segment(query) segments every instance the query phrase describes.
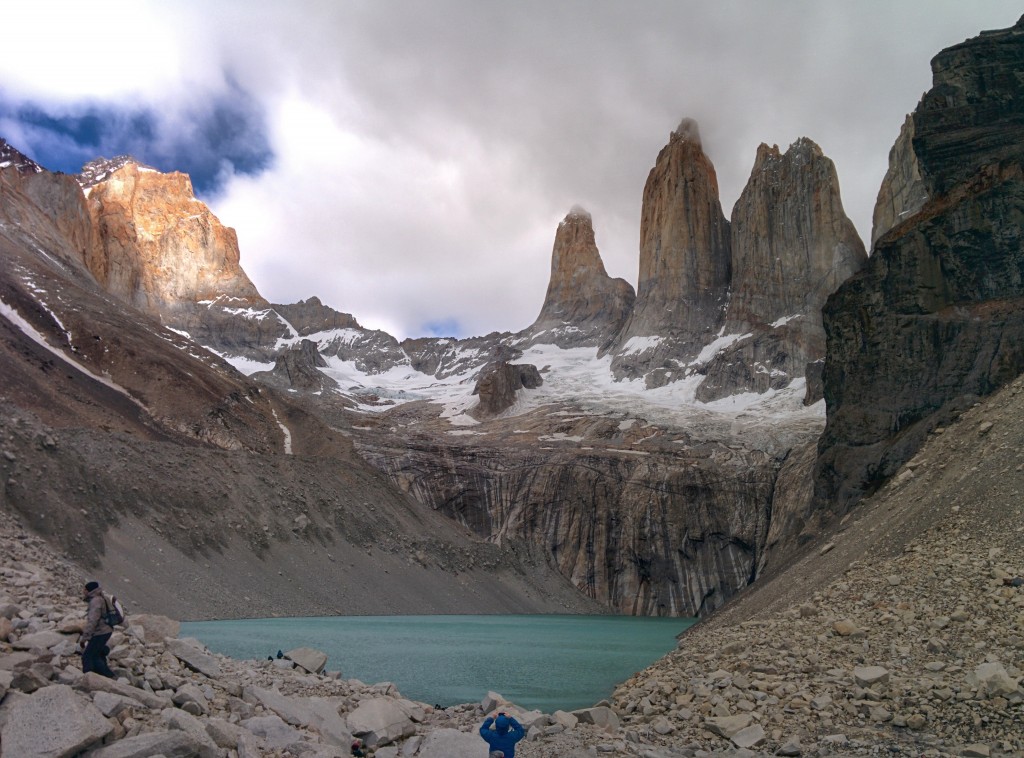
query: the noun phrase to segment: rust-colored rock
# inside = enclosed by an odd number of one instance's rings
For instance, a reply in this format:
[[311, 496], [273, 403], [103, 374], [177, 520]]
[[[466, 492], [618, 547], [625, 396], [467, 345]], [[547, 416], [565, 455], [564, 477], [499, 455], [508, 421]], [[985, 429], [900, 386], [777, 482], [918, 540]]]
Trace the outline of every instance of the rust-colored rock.
[[88, 189], [88, 203], [98, 238], [97, 245], [88, 259], [89, 268], [100, 284], [109, 292], [151, 314], [168, 317], [180, 308], [224, 296], [234, 298], [236, 305], [267, 305], [240, 267], [237, 237], [233, 229], [223, 226], [205, 204], [195, 198], [189, 177], [181, 172], [163, 173], [132, 163], [127, 163]]
[[[658, 367], [667, 357], [696, 352], [712, 338], [722, 322], [730, 280], [730, 236], [729, 223], [722, 212], [715, 169], [703, 150], [696, 123], [685, 118], [660, 153], [645, 185], [642, 210], [639, 275], [635, 307], [618, 340], [613, 368], [619, 376], [638, 376], [646, 373], [649, 366]], [[647, 344], [644, 338], [661, 337], [657, 346], [637, 361], [638, 346]], [[668, 379], [664, 376], [648, 377], [648, 384], [662, 384]]]

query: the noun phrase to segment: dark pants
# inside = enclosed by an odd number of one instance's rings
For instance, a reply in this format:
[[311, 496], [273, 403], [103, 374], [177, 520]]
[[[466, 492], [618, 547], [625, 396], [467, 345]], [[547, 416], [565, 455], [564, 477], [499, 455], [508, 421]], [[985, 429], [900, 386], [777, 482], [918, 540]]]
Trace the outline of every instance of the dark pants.
[[87, 643], [82, 655], [83, 673], [95, 672], [109, 678], [116, 678], [108, 665], [106, 656], [109, 651], [107, 646], [111, 633], [92, 636]]

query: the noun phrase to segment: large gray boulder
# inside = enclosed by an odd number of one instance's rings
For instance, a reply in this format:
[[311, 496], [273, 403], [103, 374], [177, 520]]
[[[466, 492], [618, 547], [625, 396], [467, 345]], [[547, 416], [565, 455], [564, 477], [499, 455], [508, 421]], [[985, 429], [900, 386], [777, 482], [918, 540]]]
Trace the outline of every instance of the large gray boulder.
[[189, 668], [210, 678], [219, 678], [221, 674], [219, 661], [211, 654], [183, 640], [175, 639], [169, 639], [166, 643], [167, 650], [171, 653]]
[[120, 740], [107, 746], [85, 753], [83, 758], [150, 758], [161, 755], [167, 758], [194, 758], [200, 754], [200, 746], [192, 736], [182, 731], [170, 731], [143, 734]]
[[74, 684], [74, 688], [80, 690], [88, 692], [107, 692], [125, 697], [139, 702], [148, 708], [159, 709], [171, 707], [172, 703], [170, 699], [102, 676], [93, 672], [85, 674], [77, 679]]
[[26, 650], [37, 649], [46, 650], [68, 640], [68, 637], [53, 630], [46, 630], [30, 634], [25, 635], [18, 639], [11, 642], [11, 646], [17, 650]]
[[284, 653], [284, 657], [292, 661], [301, 668], [310, 673], [315, 674], [320, 674], [324, 669], [328, 658], [326, 654], [318, 650], [306, 647], [301, 647]]
[[104, 738], [114, 729], [94, 704], [65, 685], [53, 685], [39, 690], [14, 705], [0, 735], [3, 755], [21, 758], [62, 758], [75, 755]]
[[604, 730], [609, 733], [615, 732], [619, 727], [619, 720], [617, 714], [610, 708], [606, 706], [597, 706], [573, 711], [580, 723], [592, 724]]
[[199, 747], [197, 752], [198, 758], [223, 758], [225, 753], [208, 734], [202, 722], [187, 712], [177, 708], [168, 708], [161, 712], [161, 720], [170, 729], [184, 732], [194, 738]]
[[361, 737], [369, 747], [385, 745], [403, 737], [411, 736], [415, 731], [415, 726], [404, 710], [389, 698], [374, 698], [362, 702], [355, 710], [348, 714], [347, 721], [348, 727], [355, 736]]
[[416, 758], [480, 758], [487, 754], [487, 745], [479, 735], [444, 728], [435, 730], [426, 736]]
[[146, 642], [153, 642], [163, 639], [176, 639], [180, 632], [180, 625], [178, 621], [165, 616], [154, 614], [133, 614], [128, 621], [133, 629], [137, 627], [143, 629]]
[[302, 733], [288, 725], [279, 717], [275, 715], [254, 717], [240, 722], [242, 726], [254, 735], [263, 739], [269, 748], [284, 748], [302, 740]]
[[308, 728], [320, 734], [324, 741], [333, 745], [348, 747], [352, 740], [352, 734], [345, 721], [338, 713], [338, 704], [326, 698], [287, 696], [276, 690], [269, 690], [257, 687], [246, 688], [247, 695], [255, 698], [266, 708], [274, 712], [290, 725]]

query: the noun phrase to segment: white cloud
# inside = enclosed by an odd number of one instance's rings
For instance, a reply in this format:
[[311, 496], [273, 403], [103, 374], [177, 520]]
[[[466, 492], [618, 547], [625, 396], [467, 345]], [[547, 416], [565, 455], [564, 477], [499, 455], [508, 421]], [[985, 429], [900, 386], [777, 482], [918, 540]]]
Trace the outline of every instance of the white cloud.
[[874, 198], [899, 126], [930, 82], [929, 59], [942, 48], [986, 29], [1013, 25], [1020, 12], [1015, 2], [787, 0], [779, 3], [579, 0], [481, 3], [476, 0], [337, 2], [333, 0], [180, 2], [39, 2], [17, 4], [16, 23], [39, 33], [10, 35], [0, 50], [0, 92], [50, 102], [54, 108], [81, 98], [158, 104], [167, 128], [187, 128], [174, 120], [232, 81], [265, 109], [275, 162], [260, 176], [234, 176], [211, 205], [240, 235], [243, 265], [265, 296], [278, 302], [317, 295], [328, 304], [400, 336], [419, 336], [426, 323], [456, 319], [467, 334], [525, 327], [536, 317], [545, 291], [556, 222], [577, 202], [591, 211], [608, 273], [636, 282], [641, 189], [658, 152], [682, 116], [697, 118], [707, 152], [716, 165], [726, 213], [743, 188], [760, 141], [786, 146], [800, 136], [810, 136], [836, 163], [847, 212], [867, 239]]

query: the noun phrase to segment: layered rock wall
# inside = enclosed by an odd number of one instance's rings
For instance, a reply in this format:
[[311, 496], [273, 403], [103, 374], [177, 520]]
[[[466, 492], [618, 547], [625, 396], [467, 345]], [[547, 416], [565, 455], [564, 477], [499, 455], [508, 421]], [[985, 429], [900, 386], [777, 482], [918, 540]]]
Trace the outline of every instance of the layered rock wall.
[[[684, 447], [645, 428], [637, 430], [634, 438], [605, 421], [593, 421], [591, 430], [573, 429], [587, 440], [585, 451], [570, 442], [551, 444], [559, 435], [529, 439], [530, 421], [516, 418], [517, 442], [488, 440], [468, 445], [414, 434], [399, 446], [386, 437], [363, 436], [357, 443], [361, 453], [415, 499], [461, 523], [480, 536], [497, 541], [519, 539], [538, 545], [551, 561], [581, 592], [621, 613], [644, 615], [707, 615], [746, 585], [771, 561], [780, 559], [767, 554], [773, 500], [787, 503], [786, 525], [805, 517], [806, 501], [794, 476], [778, 485], [777, 479], [784, 460], [757, 450], [734, 450], [716, 443], [697, 443]], [[777, 529], [773, 538], [776, 543], [785, 538]], [[608, 449], [617, 443], [628, 449]]]
[[828, 415], [816, 466], [815, 496], [820, 506], [843, 512], [880, 485], [916, 452], [929, 432], [1024, 371], [1024, 91], [1019, 76], [1024, 58], [1024, 24], [1009, 30], [986, 33], [937, 55], [933, 62], [935, 85], [924, 97], [913, 115], [916, 136], [912, 142], [929, 199], [917, 214], [880, 237], [868, 265], [830, 299], [824, 313], [828, 350], [823, 381]]

